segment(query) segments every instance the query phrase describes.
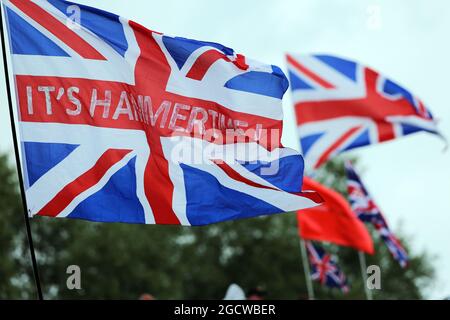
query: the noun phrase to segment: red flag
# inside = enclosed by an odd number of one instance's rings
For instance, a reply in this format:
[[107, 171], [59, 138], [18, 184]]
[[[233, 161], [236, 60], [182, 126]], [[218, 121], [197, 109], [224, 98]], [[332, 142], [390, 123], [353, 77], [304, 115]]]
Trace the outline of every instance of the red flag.
[[299, 231], [300, 236], [304, 239], [332, 242], [338, 245], [349, 246], [373, 255], [374, 249], [372, 240], [368, 231], [364, 225], [353, 212], [349, 204], [341, 194], [318, 183], [310, 178], [304, 177], [303, 186], [304, 190], [311, 190], [319, 192], [325, 202], [321, 205], [316, 207], [302, 210], [297, 212]]

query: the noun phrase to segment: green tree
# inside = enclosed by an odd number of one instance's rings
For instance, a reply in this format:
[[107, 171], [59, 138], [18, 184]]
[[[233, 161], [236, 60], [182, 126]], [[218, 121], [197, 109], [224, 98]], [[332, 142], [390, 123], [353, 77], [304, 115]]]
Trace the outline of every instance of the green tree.
[[30, 294], [30, 280], [29, 257], [26, 245], [26, 241], [24, 227], [24, 218], [17, 181], [17, 175], [9, 163], [7, 155], [0, 155], [0, 299], [13, 299], [28, 298]]
[[[246, 289], [259, 285], [268, 289], [268, 298], [281, 299], [293, 299], [306, 298], [306, 289], [298, 239], [295, 214], [291, 213], [251, 219], [227, 222], [205, 227], [154, 226], [96, 223], [66, 219], [35, 218], [31, 220], [44, 294], [47, 299], [106, 299], [110, 298], [135, 299], [143, 292], [148, 292], [161, 299], [188, 299], [209, 298], [222, 299], [230, 282], [234, 282]], [[3, 213], [0, 217], [0, 274], [0, 294], [2, 298], [34, 298], [33, 284], [30, 275], [29, 259], [25, 240], [22, 211], [14, 172], [4, 156], [0, 158], [0, 207]], [[391, 257], [375, 233], [376, 255], [368, 257], [368, 264], [380, 264], [382, 271], [382, 290], [375, 292], [375, 298], [415, 299], [422, 298], [423, 289], [433, 276], [433, 270], [426, 255], [409, 251], [407, 238], [400, 237], [410, 254], [411, 260], [409, 268], [403, 271]], [[337, 254], [341, 266], [349, 278], [352, 289], [348, 295], [315, 285], [316, 297], [321, 298], [364, 299], [364, 294], [357, 252], [352, 249], [325, 244], [326, 249]], [[345, 181], [341, 160], [328, 163], [317, 175], [320, 180], [345, 194]], [[69, 265], [80, 265], [82, 274], [82, 290], [68, 290], [66, 286], [67, 275], [66, 270]]]

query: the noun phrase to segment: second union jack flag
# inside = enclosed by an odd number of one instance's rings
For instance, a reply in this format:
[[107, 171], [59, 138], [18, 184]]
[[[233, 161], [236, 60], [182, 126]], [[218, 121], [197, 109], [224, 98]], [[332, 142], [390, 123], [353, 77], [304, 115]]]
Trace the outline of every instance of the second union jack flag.
[[204, 225], [221, 221], [297, 210], [317, 205], [321, 200], [313, 193], [302, 193], [303, 160], [299, 153], [281, 146], [282, 113], [281, 100], [288, 86], [287, 78], [278, 67], [253, 61], [220, 44], [170, 36], [148, 30], [136, 23], [105, 11], [60, 0], [4, 0], [3, 4], [7, 23], [18, 107], [18, 119], [27, 202], [30, 216], [68, 217], [95, 221], [158, 224]]
[[326, 286], [332, 288], [337, 288], [346, 293], [350, 290], [345, 276], [338, 266], [336, 261], [330, 254], [326, 253], [324, 249], [318, 245], [313, 243], [309, 241], [305, 241], [311, 268], [311, 276], [312, 280], [318, 281], [321, 285]]
[[395, 260], [397, 260], [402, 267], [406, 267], [408, 264], [408, 255], [400, 242], [390, 229], [382, 213], [369, 194], [353, 167], [350, 161], [347, 161], [345, 165], [347, 177], [347, 183], [349, 198], [352, 208], [352, 209], [359, 218], [366, 223], [372, 224], [377, 231]]
[[370, 68], [349, 60], [329, 55], [288, 55], [287, 60], [292, 93], [301, 145], [307, 168], [315, 169], [337, 154], [355, 148], [390, 140], [420, 131], [425, 131], [438, 134], [435, 121], [423, 102], [406, 89]]

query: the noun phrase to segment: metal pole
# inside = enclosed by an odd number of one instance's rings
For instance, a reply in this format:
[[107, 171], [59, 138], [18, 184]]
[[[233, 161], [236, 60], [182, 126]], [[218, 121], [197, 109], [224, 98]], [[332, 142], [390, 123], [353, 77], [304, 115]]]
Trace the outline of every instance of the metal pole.
[[308, 296], [309, 300], [313, 300], [315, 299], [313, 285], [310, 272], [309, 263], [306, 250], [306, 246], [304, 241], [301, 237], [299, 241], [301, 250], [303, 266], [307, 288]]
[[43, 300], [43, 297], [40, 282], [38, 269], [32, 237], [28, 213], [28, 209], [25, 196], [24, 183], [21, 167], [19, 153], [19, 149], [14, 117], [12, 98], [10, 88], [9, 74], [8, 70], [5, 37], [3, 27], [3, 3], [0, 2], [1, 11], [0, 14], [0, 24], [1, 40], [3, 59], [7, 95], [9, 107], [10, 117], [15, 155], [21, 194], [27, 236], [32, 264], [38, 300]]
[[367, 300], [371, 300], [373, 299], [371, 289], [370, 291], [367, 285], [367, 271], [366, 260], [364, 252], [360, 251], [358, 251], [360, 264], [363, 283], [363, 284], [365, 291], [366, 298]]

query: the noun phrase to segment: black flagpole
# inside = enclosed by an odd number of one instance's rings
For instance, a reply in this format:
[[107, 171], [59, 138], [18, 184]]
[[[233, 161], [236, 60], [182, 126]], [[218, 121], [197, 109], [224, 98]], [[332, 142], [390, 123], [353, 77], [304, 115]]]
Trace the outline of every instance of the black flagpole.
[[1, 41], [5, 74], [6, 88], [8, 100], [10, 117], [13, 139], [15, 155], [19, 181], [25, 220], [26, 230], [33, 270], [37, 294], [39, 300], [43, 300], [43, 297], [40, 282], [38, 269], [32, 237], [28, 213], [28, 209], [26, 201], [23, 179], [19, 155], [19, 150], [14, 118], [12, 98], [10, 89], [9, 74], [7, 64], [6, 46], [3, 25], [3, 5], [0, 1], [1, 12], [0, 13], [0, 21]]

